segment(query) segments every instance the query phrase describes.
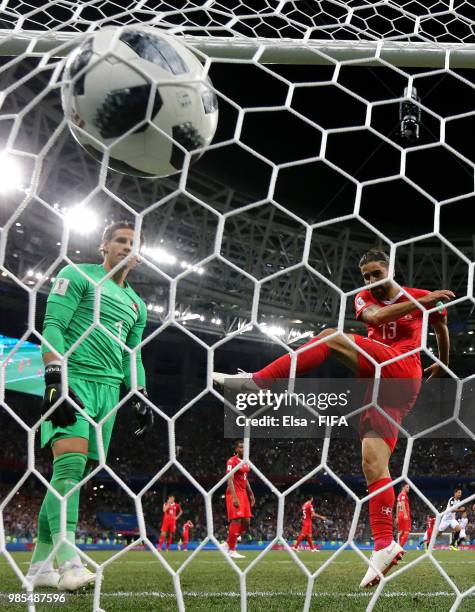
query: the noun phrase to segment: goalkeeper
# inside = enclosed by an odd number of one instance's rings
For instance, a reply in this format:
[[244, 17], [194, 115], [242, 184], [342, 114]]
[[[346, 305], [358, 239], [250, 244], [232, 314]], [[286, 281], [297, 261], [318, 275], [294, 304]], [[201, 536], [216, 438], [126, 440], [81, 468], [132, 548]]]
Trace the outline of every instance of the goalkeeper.
[[[126, 281], [127, 273], [138, 263], [134, 256], [121, 265], [122, 261], [131, 253], [135, 234], [133, 226], [125, 221], [108, 225], [104, 232], [100, 249], [103, 256], [103, 264], [79, 264], [76, 268], [68, 265], [60, 271], [48, 298], [44, 323], [43, 336], [49, 346], [42, 347], [45, 370], [45, 394], [43, 402], [43, 413], [55, 407], [41, 427], [41, 444], [51, 446], [53, 457], [52, 486], [62, 497], [78, 484], [99, 458], [97, 436], [102, 435], [102, 444], [107, 455], [116, 413], [112, 413], [98, 430], [75, 408], [74, 404], [83, 409], [93, 421], [98, 422], [107, 417], [118, 403], [121, 382], [130, 390], [131, 384], [131, 361], [134, 357], [119, 344], [118, 339], [132, 349], [140, 344], [146, 323], [147, 311], [143, 301]], [[74, 548], [79, 506], [79, 489], [67, 498], [66, 531], [66, 542], [62, 542], [56, 552], [59, 572], [55, 570], [51, 559], [44, 563], [60, 538], [60, 501], [51, 491], [47, 491], [38, 515], [38, 536], [27, 579], [36, 586], [55, 586], [59, 589], [73, 591], [94, 583], [95, 575], [83, 566], [81, 559]], [[134, 433], [138, 438], [153, 426], [153, 410], [145, 400], [145, 374], [139, 350], [135, 354], [138, 393], [129, 402], [138, 419], [138, 427]], [[92, 327], [96, 291], [100, 294], [99, 318], [101, 326]], [[66, 375], [69, 400], [58, 401], [61, 395], [61, 380]], [[67, 374], [60, 358], [79, 340], [67, 359]], [[117, 269], [111, 278], [97, 285], [111, 269]]]

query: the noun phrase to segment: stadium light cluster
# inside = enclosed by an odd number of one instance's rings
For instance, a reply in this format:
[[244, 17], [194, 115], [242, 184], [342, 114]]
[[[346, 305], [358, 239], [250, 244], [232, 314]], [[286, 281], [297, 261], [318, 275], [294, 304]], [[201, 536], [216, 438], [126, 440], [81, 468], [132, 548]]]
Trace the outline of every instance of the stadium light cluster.
[[[145, 246], [141, 248], [141, 253], [155, 262], [159, 264], [174, 265], [178, 265], [178, 258], [161, 247], [153, 247]], [[182, 269], [189, 269], [200, 275], [204, 274], [204, 267], [194, 265], [183, 259], [179, 264]]]
[[0, 193], [7, 194], [12, 192], [17, 189], [23, 189], [22, 184], [23, 172], [17, 160], [3, 151], [0, 155]]
[[82, 204], [78, 204], [68, 208], [62, 208], [62, 210], [65, 220], [67, 226], [72, 232], [84, 235], [90, 234], [96, 230], [99, 224], [99, 220], [97, 214], [91, 209]]

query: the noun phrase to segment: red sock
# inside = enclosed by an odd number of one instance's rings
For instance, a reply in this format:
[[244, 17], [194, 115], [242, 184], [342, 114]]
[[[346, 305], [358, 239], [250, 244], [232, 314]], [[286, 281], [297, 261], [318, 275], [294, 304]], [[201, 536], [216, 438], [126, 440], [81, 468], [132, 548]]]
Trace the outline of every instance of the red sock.
[[300, 545], [303, 540], [305, 536], [304, 536], [301, 534], [300, 534], [297, 539], [295, 546], [297, 549], [299, 545]]
[[[327, 344], [322, 343], [297, 355], [296, 375], [303, 374], [317, 367], [327, 359], [330, 354], [330, 350]], [[285, 354], [262, 369], [253, 374], [253, 379], [261, 386], [260, 381], [265, 382], [265, 379], [271, 379], [288, 378], [290, 372], [291, 358], [289, 354]], [[321, 339], [317, 337], [304, 344], [302, 348], [315, 343]]]
[[172, 542], [172, 534], [169, 534], [168, 537], [166, 545], [166, 550], [169, 550], [170, 545]]
[[409, 537], [409, 532], [407, 531], [405, 531], [401, 533], [399, 537], [399, 543], [403, 548]]
[[240, 526], [240, 535], [244, 534], [247, 530], [247, 526], [241, 523]]
[[[370, 525], [374, 541], [374, 547], [376, 551], [384, 548], [390, 545], [394, 538], [393, 533], [393, 508], [395, 501], [395, 493], [393, 487], [389, 487], [384, 491], [371, 498], [369, 502], [369, 511]], [[368, 485], [368, 492], [372, 493], [391, 482], [391, 478], [382, 478]]]
[[159, 540], [158, 549], [161, 550], [164, 542], [165, 537], [164, 536], [160, 536]]
[[236, 522], [231, 522], [229, 526], [229, 530], [228, 534], [227, 543], [230, 550], [236, 550], [237, 539], [240, 534], [241, 524]]
[[307, 537], [307, 540], [309, 544], [310, 549], [312, 549], [312, 551], [315, 547], [313, 543], [313, 541], [311, 537]]

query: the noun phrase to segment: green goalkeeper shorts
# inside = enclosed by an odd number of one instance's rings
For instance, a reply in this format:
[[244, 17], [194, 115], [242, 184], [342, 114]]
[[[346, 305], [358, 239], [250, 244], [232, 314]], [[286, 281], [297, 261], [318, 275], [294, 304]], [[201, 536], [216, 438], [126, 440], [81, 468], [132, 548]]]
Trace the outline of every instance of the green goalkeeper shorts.
[[[80, 437], [89, 440], [88, 457], [94, 460], [99, 460], [96, 430], [98, 436], [102, 430], [102, 440], [106, 457], [109, 446], [116, 414], [114, 413], [102, 424], [102, 428], [97, 428], [90, 424], [83, 415], [77, 412], [77, 422], [66, 427], [56, 427], [49, 421], [44, 421], [41, 425], [41, 446], [45, 447], [62, 438]], [[107, 416], [119, 402], [120, 387], [76, 378], [69, 378], [69, 385], [83, 402], [85, 412], [97, 423]]]

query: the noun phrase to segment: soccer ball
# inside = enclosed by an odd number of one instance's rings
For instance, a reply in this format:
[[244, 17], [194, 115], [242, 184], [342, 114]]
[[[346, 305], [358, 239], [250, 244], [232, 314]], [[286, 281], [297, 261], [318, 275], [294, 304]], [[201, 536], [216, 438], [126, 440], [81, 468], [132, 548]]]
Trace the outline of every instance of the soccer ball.
[[203, 152], [203, 148], [211, 142], [216, 130], [218, 118], [217, 98], [212, 90], [199, 59], [177, 39], [154, 28], [144, 26], [128, 29], [112, 28], [99, 31], [84, 41], [67, 59], [62, 90], [63, 109], [74, 137], [95, 158], [101, 160], [103, 152], [109, 147], [109, 167], [125, 174], [147, 177], [163, 177], [181, 171], [185, 157], [184, 149], [192, 153], [191, 160], [196, 161]]

